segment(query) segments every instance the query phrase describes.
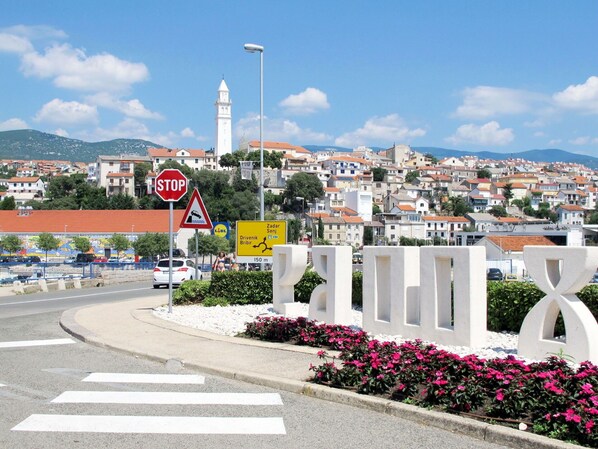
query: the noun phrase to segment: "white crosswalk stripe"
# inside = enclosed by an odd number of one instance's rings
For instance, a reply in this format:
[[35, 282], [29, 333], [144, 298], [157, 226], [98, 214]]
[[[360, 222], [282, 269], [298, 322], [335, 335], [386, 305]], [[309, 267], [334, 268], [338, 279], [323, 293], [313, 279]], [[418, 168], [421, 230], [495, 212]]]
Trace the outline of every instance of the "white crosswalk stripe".
[[[286, 434], [283, 417], [157, 416], [129, 415], [119, 416], [97, 415], [45, 414], [33, 414], [12, 428], [13, 431], [38, 432], [84, 432], [107, 433], [152, 434], [178, 434], [267, 435]], [[240, 393], [113, 391], [65, 391], [50, 402], [57, 404], [120, 404], [143, 405], [201, 405], [283, 406], [282, 398], [276, 393]], [[90, 373], [82, 382], [110, 383], [181, 384], [204, 384], [206, 378], [196, 375], [116, 373]]]
[[62, 338], [60, 339], [32, 340], [3, 342], [0, 342], [0, 349], [5, 348], [30, 347], [39, 346], [60, 345], [71, 344], [75, 344], [76, 342], [69, 338]]
[[167, 405], [179, 404], [184, 405], [283, 405], [279, 394], [271, 393], [204, 393], [182, 392], [125, 392], [103, 391], [66, 391], [50, 402], [55, 403], [75, 403], [118, 404], [144, 404]]
[[123, 373], [92, 373], [82, 380], [82, 382], [113, 383], [149, 383], [172, 384], [205, 384], [205, 377], [198, 375], [172, 374], [145, 374]]
[[12, 429], [14, 431], [76, 432], [118, 433], [179, 434], [286, 434], [283, 418], [270, 417], [264, 418], [242, 417], [197, 417], [147, 416], [103, 416], [55, 415], [33, 414]]

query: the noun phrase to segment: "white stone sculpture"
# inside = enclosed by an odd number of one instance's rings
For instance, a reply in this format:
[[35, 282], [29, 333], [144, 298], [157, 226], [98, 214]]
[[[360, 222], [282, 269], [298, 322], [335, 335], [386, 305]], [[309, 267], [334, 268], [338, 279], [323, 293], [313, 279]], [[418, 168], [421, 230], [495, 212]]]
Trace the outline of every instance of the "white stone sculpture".
[[363, 248], [363, 329], [373, 334], [399, 335], [409, 338], [421, 338], [419, 293], [420, 275], [420, 252], [418, 247], [387, 247], [372, 246]]
[[[543, 359], [550, 355], [564, 355], [572, 358], [577, 362], [588, 360], [598, 364], [598, 324], [590, 311], [575, 294], [589, 282], [598, 267], [598, 248], [590, 247], [525, 246], [523, 250], [526, 268], [538, 287], [547, 295], [536, 304], [524, 319], [519, 335], [518, 355], [534, 359]], [[566, 341], [557, 340], [553, 337], [555, 324], [560, 309], [565, 325]]]
[[[441, 344], [477, 347], [486, 344], [487, 328], [486, 255], [485, 248], [480, 246], [461, 247], [441, 246], [433, 246], [420, 248], [420, 298], [422, 338]], [[453, 286], [451, 300], [451, 281]]]
[[487, 332], [486, 303], [485, 247], [365, 247], [364, 251], [363, 302], [363, 329], [373, 334], [383, 334], [400, 335], [406, 338], [419, 338], [446, 345], [481, 346], [485, 344]]
[[351, 325], [352, 321], [351, 297], [352, 293], [352, 248], [348, 246], [313, 246], [312, 251], [312, 258], [315, 271], [327, 282], [318, 286], [313, 290], [310, 300], [308, 318], [314, 320], [321, 321], [331, 324]]
[[307, 263], [307, 247], [303, 245], [275, 245], [273, 248], [273, 262], [272, 266], [273, 286], [273, 308], [275, 312], [287, 316], [296, 317], [300, 315], [300, 304], [294, 301], [294, 285], [300, 281], [305, 271]]

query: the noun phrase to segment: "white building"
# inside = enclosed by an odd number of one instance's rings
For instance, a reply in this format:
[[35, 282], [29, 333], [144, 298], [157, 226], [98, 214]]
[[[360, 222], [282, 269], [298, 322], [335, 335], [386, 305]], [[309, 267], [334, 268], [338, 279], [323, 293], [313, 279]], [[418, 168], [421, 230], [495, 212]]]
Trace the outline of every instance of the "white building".
[[215, 103], [216, 111], [216, 140], [215, 153], [217, 161], [225, 154], [232, 154], [232, 108], [231, 110], [232, 103], [230, 99], [228, 88], [223, 78], [218, 89], [218, 97]]

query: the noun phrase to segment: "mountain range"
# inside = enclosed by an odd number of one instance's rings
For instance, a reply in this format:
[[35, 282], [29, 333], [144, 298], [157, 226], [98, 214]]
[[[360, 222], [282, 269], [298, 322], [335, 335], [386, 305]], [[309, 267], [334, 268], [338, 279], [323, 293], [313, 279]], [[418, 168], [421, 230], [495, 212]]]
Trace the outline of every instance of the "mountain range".
[[27, 130], [0, 131], [0, 159], [19, 160], [63, 160], [75, 162], [95, 162], [98, 155], [113, 155], [128, 154], [147, 155], [147, 149], [154, 147], [162, 148], [162, 146], [151, 142], [139, 139], [118, 139], [92, 143], [28, 129]]
[[[76, 162], [95, 162], [98, 155], [114, 155], [129, 154], [146, 155], [149, 147], [164, 147], [149, 141], [138, 139], [120, 139], [98, 142], [87, 142], [29, 129], [0, 132], [0, 159], [19, 160], [64, 160]], [[536, 149], [513, 153], [501, 153], [485, 151], [477, 152], [431, 147], [412, 147], [416, 151], [426, 154], [430, 154], [439, 159], [452, 156], [459, 157], [469, 155], [484, 159], [504, 160], [511, 158], [519, 158], [534, 162], [544, 162], [548, 163], [561, 162], [581, 164], [593, 169], [598, 169], [598, 158], [556, 149]], [[332, 150], [336, 151], [351, 152], [350, 148], [334, 146], [302, 145], [310, 151]], [[377, 151], [382, 148], [372, 148]]]

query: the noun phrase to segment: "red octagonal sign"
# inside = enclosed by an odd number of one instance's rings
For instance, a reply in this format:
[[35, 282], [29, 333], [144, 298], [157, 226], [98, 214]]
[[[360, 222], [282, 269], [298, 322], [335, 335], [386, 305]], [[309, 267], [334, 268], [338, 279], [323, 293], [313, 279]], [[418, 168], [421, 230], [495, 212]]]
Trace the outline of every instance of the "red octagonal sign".
[[156, 178], [155, 193], [164, 201], [168, 201], [175, 202], [180, 200], [187, 192], [187, 186], [188, 180], [180, 170], [176, 169], [165, 169], [158, 174]]

